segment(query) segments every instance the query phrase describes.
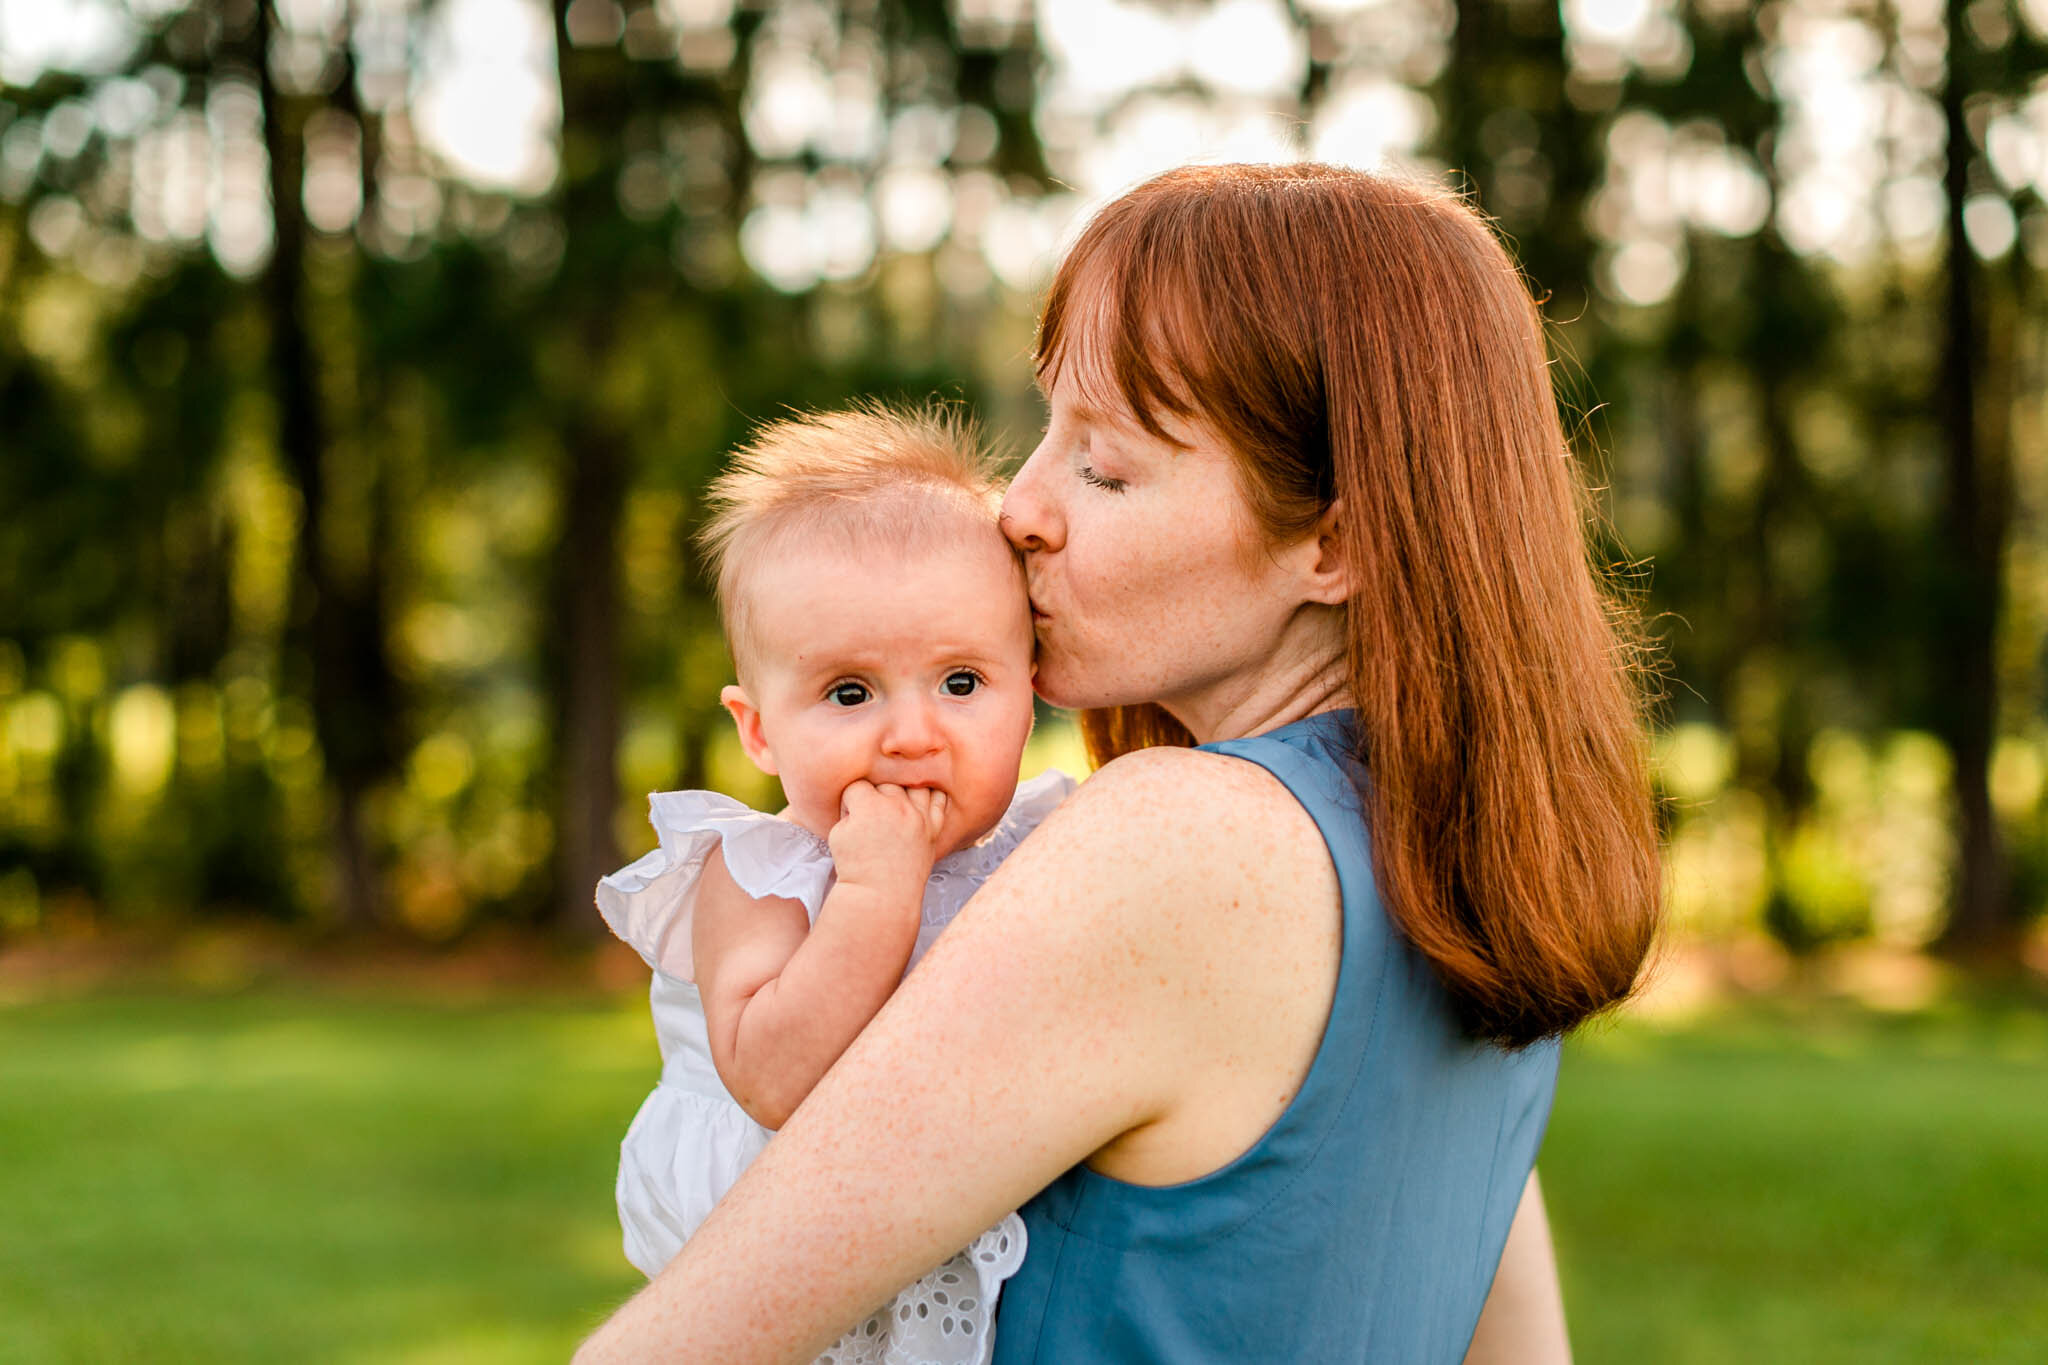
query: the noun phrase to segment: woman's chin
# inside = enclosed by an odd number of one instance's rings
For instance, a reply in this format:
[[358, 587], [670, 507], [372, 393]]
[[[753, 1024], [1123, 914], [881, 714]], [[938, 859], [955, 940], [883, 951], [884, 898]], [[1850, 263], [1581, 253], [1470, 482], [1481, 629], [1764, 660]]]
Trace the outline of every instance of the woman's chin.
[[1067, 711], [1075, 711], [1141, 704], [1155, 696], [1149, 689], [1150, 680], [1115, 676], [1103, 677], [1100, 671], [1078, 666], [1071, 656], [1047, 658], [1042, 654], [1032, 683], [1036, 694], [1050, 706]]
[[1086, 693], [1073, 686], [1072, 680], [1064, 676], [1057, 664], [1050, 664], [1041, 657], [1033, 677], [1033, 687], [1036, 695], [1050, 706], [1064, 710], [1077, 710], [1093, 704], [1086, 699]]

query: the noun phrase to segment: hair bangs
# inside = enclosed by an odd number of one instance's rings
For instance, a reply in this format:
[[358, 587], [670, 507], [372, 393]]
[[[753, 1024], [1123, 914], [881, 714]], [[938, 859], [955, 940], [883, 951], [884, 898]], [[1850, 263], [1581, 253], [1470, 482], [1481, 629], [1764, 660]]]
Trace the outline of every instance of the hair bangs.
[[1186, 250], [1174, 251], [1153, 223], [1117, 212], [1115, 204], [1091, 222], [1057, 271], [1043, 309], [1034, 360], [1039, 386], [1046, 395], [1064, 377], [1072, 384], [1083, 405], [1109, 414], [1128, 413], [1148, 434], [1175, 445], [1185, 445], [1165, 428], [1161, 414], [1183, 419], [1205, 417], [1196, 396], [1220, 367], [1197, 316], [1198, 285]]

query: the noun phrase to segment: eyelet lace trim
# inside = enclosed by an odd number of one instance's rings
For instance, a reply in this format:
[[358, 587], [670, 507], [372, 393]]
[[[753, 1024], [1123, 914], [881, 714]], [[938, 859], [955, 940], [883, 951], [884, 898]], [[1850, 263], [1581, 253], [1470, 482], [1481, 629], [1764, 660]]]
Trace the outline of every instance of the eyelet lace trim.
[[817, 1358], [815, 1365], [984, 1365], [991, 1359], [994, 1300], [999, 1287], [1022, 1263], [1025, 1241], [1021, 1220], [1012, 1213], [961, 1252], [902, 1291]]

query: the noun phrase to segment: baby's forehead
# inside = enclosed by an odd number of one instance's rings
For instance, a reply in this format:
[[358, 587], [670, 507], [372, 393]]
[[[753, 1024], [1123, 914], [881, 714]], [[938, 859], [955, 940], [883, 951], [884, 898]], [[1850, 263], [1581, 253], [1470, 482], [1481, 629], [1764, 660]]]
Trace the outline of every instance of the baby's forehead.
[[744, 577], [740, 591], [747, 610], [757, 612], [824, 597], [863, 599], [878, 607], [891, 602], [913, 612], [922, 604], [938, 606], [980, 598], [1006, 605], [1023, 600], [1026, 591], [1021, 559], [992, 527], [986, 534], [945, 539], [915, 537], [892, 543], [849, 543], [826, 536], [794, 541], [761, 556]]
[[930, 495], [813, 509], [811, 515], [792, 516], [769, 528], [742, 552], [748, 570], [802, 566], [862, 567], [873, 573], [949, 564], [987, 566], [1022, 563], [1001, 532], [994, 509], [936, 491]]
[[734, 646], [762, 663], [800, 653], [814, 659], [824, 647], [874, 658], [1012, 651], [1030, 635], [1025, 582], [1019, 558], [992, 522], [961, 519], [949, 528], [928, 526], [893, 537], [835, 535], [822, 529], [809, 534], [787, 534], [757, 547], [736, 583]]

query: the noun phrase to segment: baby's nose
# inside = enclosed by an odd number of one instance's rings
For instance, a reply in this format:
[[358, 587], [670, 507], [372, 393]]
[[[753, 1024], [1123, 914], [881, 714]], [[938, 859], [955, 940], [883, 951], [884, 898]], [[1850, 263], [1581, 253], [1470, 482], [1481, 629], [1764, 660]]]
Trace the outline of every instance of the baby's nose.
[[903, 699], [891, 707], [883, 739], [884, 752], [896, 757], [922, 757], [938, 750], [942, 744], [942, 734], [928, 698]]

